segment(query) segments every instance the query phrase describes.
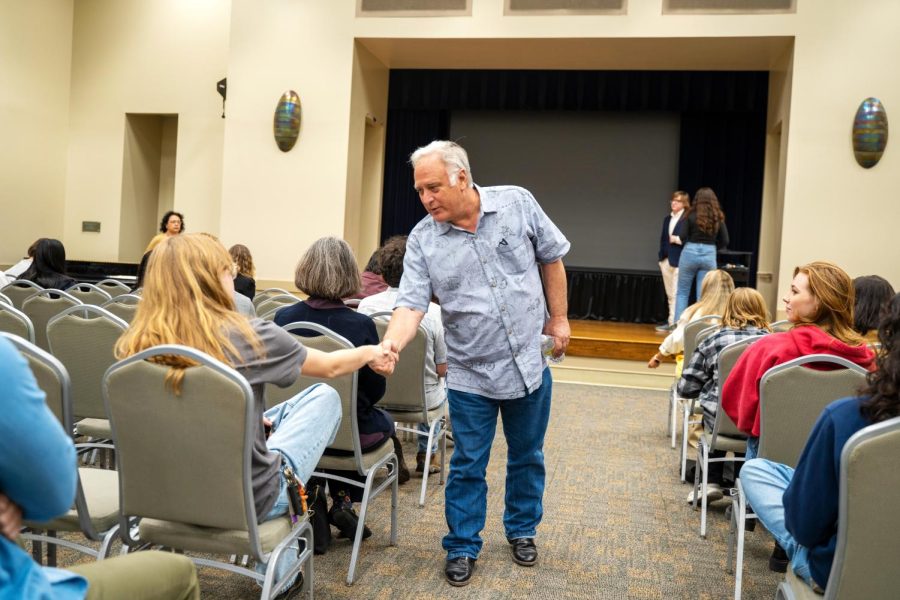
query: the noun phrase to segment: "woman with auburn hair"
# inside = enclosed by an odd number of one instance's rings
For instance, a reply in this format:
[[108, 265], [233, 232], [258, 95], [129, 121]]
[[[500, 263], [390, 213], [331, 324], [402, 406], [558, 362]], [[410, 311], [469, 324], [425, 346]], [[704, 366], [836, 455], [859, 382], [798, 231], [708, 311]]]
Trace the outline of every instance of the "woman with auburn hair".
[[[745, 287], [736, 289], [729, 297], [722, 315], [722, 324], [718, 330], [704, 339], [697, 347], [692, 356], [685, 359], [685, 365], [677, 386], [677, 392], [681, 397], [690, 399], [699, 398], [703, 413], [704, 426], [711, 431], [714, 425], [718, 402], [718, 356], [725, 347], [747, 337], [757, 336], [769, 333], [769, 318], [764, 299], [757, 290]], [[724, 462], [709, 463], [707, 494], [708, 501], [719, 500], [723, 495], [722, 491], [724, 468]], [[724, 457], [725, 453], [720, 451], [712, 451], [710, 457]], [[735, 478], [740, 468], [740, 463], [736, 463]], [[693, 503], [693, 491], [687, 501]]]
[[[247, 379], [253, 391], [258, 422], [251, 458], [252, 482], [258, 521], [262, 522], [287, 515], [289, 502], [282, 466], [289, 466], [303, 484], [307, 483], [326, 446], [333, 441], [341, 419], [341, 402], [337, 393], [325, 384], [313, 385], [293, 398], [265, 411], [264, 384], [271, 383], [285, 387], [291, 385], [301, 373], [312, 377], [333, 378], [369, 365], [390, 370], [397, 357], [376, 344], [328, 353], [305, 347], [277, 325], [260, 319], [248, 320], [234, 311], [231, 256], [215, 238], [200, 234], [185, 234], [164, 239], [149, 257], [143, 295], [132, 323], [116, 344], [116, 357], [122, 359], [159, 344], [181, 344], [195, 348], [232, 366]], [[153, 360], [171, 367], [166, 381], [178, 393], [186, 369], [196, 365], [192, 360], [174, 357], [159, 357]], [[284, 572], [287, 566], [279, 565], [279, 571]], [[271, 434], [267, 436], [266, 427], [271, 427]]]
[[675, 305], [675, 320], [677, 321], [688, 305], [691, 287], [696, 279], [697, 297], [701, 295], [701, 284], [707, 272], [716, 269], [717, 264], [716, 257], [717, 249], [724, 249], [730, 243], [724, 215], [715, 192], [710, 187], [702, 187], [695, 193], [693, 204], [687, 209], [688, 213], [686, 217], [682, 217], [684, 221], [681, 238], [685, 243], [680, 256]]
[[817, 261], [796, 268], [789, 292], [783, 300], [788, 320], [794, 325], [790, 331], [770, 335], [751, 346], [738, 360], [723, 387], [722, 407], [740, 429], [748, 435], [748, 458], [755, 457], [759, 433], [759, 382], [765, 372], [772, 367], [804, 355], [815, 354], [829, 354], [845, 358], [867, 369], [873, 368], [874, 354], [866, 345], [864, 338], [853, 329], [853, 317], [854, 293], [851, 279], [841, 268], [831, 262]]
[[[299, 260], [295, 274], [295, 286], [309, 296], [306, 300], [278, 309], [273, 322], [281, 327], [301, 320], [319, 324], [344, 337], [356, 346], [380, 343], [374, 320], [367, 315], [359, 313], [345, 305], [341, 298], [351, 297], [360, 289], [360, 277], [356, 260], [347, 242], [335, 237], [324, 237], [314, 242]], [[384, 377], [365, 366], [359, 370], [357, 390], [357, 415], [360, 443], [363, 450], [374, 448], [392, 439], [399, 464], [398, 483], [405, 483], [410, 477], [399, 440], [395, 434], [393, 418], [376, 405], [385, 393], [386, 385]], [[342, 536], [353, 539], [358, 525], [358, 518], [353, 508], [353, 503], [362, 501], [362, 489], [356, 486], [346, 486], [331, 481], [329, 487], [333, 502], [329, 515], [331, 523], [340, 530]], [[335, 475], [363, 482], [364, 478], [354, 471], [334, 471]], [[363, 532], [364, 539], [371, 535], [367, 527]], [[315, 335], [301, 330], [300, 335]]]
[[675, 329], [664, 340], [659, 346], [659, 350], [648, 362], [648, 368], [658, 368], [663, 357], [677, 355], [683, 351], [684, 343], [684, 330], [688, 323], [701, 317], [711, 315], [722, 315], [728, 299], [735, 288], [733, 278], [725, 270], [713, 270], [706, 274], [701, 285], [700, 300], [686, 309], [679, 320]]
[[839, 481], [841, 451], [850, 437], [864, 427], [900, 416], [900, 293], [890, 301], [878, 331], [878, 337], [883, 351], [876, 360], [876, 368], [869, 373], [867, 383], [858, 397], [850, 397], [831, 403], [820, 416], [811, 433], [795, 469], [764, 459], [754, 459], [746, 463], [741, 474], [743, 488], [759, 519], [783, 549], [785, 562], [789, 559], [795, 573], [820, 593], [828, 582], [834, 557], [838, 527]]
[[234, 285], [235, 291], [247, 297], [252, 300], [254, 298], [256, 289], [255, 274], [255, 268], [251, 253], [245, 245], [237, 244], [229, 248], [229, 253], [233, 260], [237, 270], [237, 274], [234, 280]]

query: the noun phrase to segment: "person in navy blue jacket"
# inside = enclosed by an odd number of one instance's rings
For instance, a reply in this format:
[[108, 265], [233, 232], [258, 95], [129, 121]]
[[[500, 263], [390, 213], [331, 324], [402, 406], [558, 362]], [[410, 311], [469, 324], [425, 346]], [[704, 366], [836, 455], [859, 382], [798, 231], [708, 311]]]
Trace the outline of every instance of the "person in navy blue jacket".
[[[380, 343], [374, 320], [346, 306], [341, 299], [352, 296], [358, 292], [361, 284], [358, 267], [351, 249], [345, 241], [334, 237], [325, 237], [314, 242], [299, 261], [295, 274], [295, 286], [308, 295], [308, 299], [279, 309], [274, 316], [274, 323], [281, 326], [300, 321], [317, 323], [344, 337], [356, 347]], [[366, 365], [358, 371], [357, 398], [357, 417], [361, 447], [364, 451], [378, 446], [392, 439], [399, 463], [398, 482], [405, 483], [410, 477], [391, 416], [375, 405], [383, 397], [386, 387], [385, 378]], [[340, 486], [336, 481], [329, 485], [333, 502], [329, 515], [332, 524], [338, 528], [343, 536], [352, 538], [358, 526], [358, 520], [351, 504], [362, 500], [362, 489], [354, 486]], [[334, 474], [354, 480], [365, 481], [356, 471], [333, 471]], [[300, 330], [299, 335], [315, 336], [315, 332]], [[366, 527], [363, 538], [371, 534]], [[337, 453], [327, 448], [325, 454]]]
[[852, 435], [865, 427], [900, 415], [900, 297], [899, 293], [892, 298], [888, 312], [878, 328], [883, 351], [877, 359], [877, 369], [869, 373], [867, 384], [860, 397], [851, 397], [839, 400], [826, 407], [812, 431], [795, 469], [763, 459], [751, 459], [742, 467], [741, 478], [748, 501], [761, 521], [785, 552], [795, 573], [818, 591], [824, 590], [829, 577], [836, 547], [839, 494], [840, 459], [843, 447]]
[[682, 246], [680, 235], [682, 222], [681, 218], [690, 206], [690, 195], [683, 191], [675, 191], [672, 196], [670, 203], [671, 213], [664, 218], [661, 232], [658, 256], [659, 264], [662, 275], [668, 302], [668, 319], [666, 324], [656, 327], [660, 331], [669, 331], [674, 329], [675, 320], [674, 316], [677, 284], [678, 278], [678, 267]]

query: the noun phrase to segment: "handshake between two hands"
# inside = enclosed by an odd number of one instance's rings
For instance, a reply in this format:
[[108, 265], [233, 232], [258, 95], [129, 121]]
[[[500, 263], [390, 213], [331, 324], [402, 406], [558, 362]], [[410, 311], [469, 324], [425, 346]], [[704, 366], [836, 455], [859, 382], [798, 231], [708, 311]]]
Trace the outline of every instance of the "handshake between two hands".
[[377, 373], [387, 376], [392, 374], [399, 359], [399, 346], [397, 342], [386, 338], [379, 346], [372, 346], [375, 351], [375, 356], [368, 362], [368, 366]]

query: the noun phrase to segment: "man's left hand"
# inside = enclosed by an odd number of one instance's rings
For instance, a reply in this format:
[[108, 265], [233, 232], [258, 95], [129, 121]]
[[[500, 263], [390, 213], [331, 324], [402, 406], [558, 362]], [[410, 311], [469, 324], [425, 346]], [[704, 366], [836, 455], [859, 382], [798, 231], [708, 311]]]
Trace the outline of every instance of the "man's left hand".
[[567, 317], [563, 316], [551, 317], [545, 325], [543, 331], [544, 334], [552, 336], [554, 340], [553, 357], [557, 358], [565, 353], [569, 344], [571, 332]]

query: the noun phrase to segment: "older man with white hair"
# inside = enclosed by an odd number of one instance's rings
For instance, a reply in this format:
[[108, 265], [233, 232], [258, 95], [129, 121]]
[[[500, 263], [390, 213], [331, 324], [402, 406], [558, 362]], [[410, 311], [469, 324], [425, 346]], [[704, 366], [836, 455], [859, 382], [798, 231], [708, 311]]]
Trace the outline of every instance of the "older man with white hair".
[[553, 355], [560, 356], [568, 345], [570, 330], [567, 318], [566, 277], [562, 259], [571, 245], [526, 189], [513, 186], [481, 187], [474, 184], [465, 150], [451, 141], [435, 141], [411, 154], [415, 188], [428, 214], [409, 234], [398, 300], [383, 343], [398, 352], [412, 339], [433, 295], [440, 302], [448, 353], [448, 396], [455, 443], [446, 491], [446, 518], [449, 530], [442, 543], [447, 553], [445, 577], [454, 586], [468, 585], [480, 552], [487, 505], [486, 471], [499, 412], [508, 446], [504, 526], [515, 563], [529, 567], [537, 563], [536, 530], [541, 519], [545, 475], [543, 443], [549, 419], [552, 381], [541, 345], [541, 333], [554, 337]]

